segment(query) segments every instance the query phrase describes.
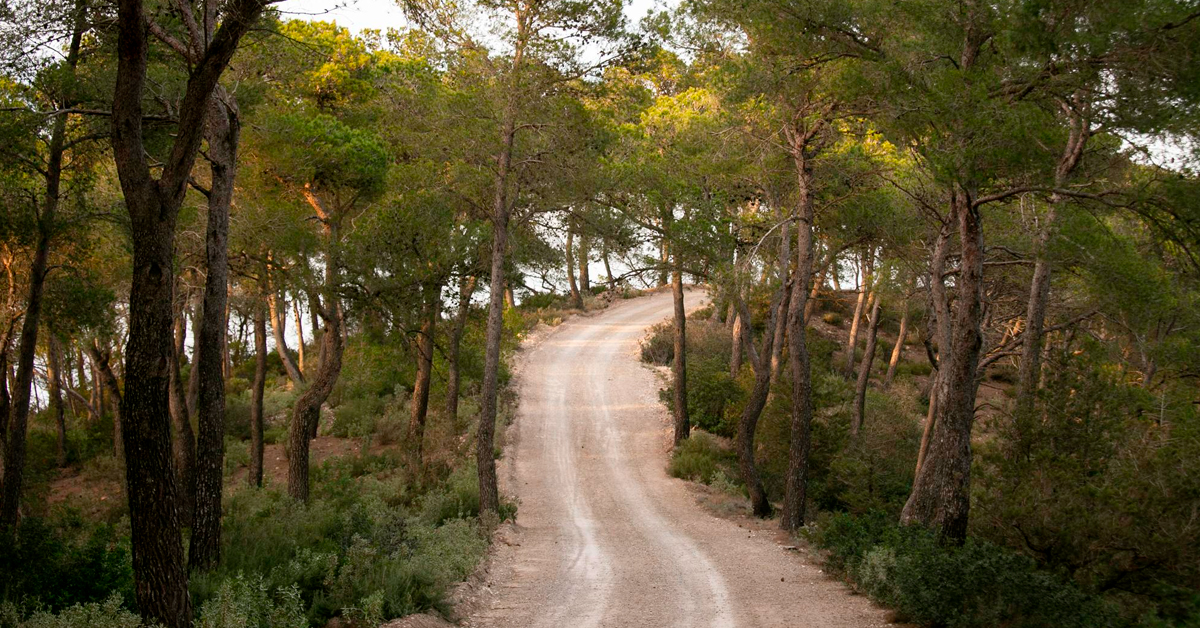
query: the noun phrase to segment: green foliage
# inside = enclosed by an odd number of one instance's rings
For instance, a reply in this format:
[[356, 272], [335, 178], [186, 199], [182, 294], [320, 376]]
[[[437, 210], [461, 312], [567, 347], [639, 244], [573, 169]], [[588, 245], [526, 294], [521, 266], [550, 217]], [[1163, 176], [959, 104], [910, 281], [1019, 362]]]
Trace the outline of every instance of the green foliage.
[[299, 590], [295, 585], [271, 592], [261, 576], [247, 578], [241, 574], [224, 582], [217, 591], [215, 596], [204, 603], [199, 610], [198, 628], [309, 628], [308, 620], [304, 613]]
[[736, 456], [730, 448], [724, 446], [713, 436], [702, 431], [695, 431], [674, 450], [667, 472], [673, 477], [711, 484], [721, 473], [726, 477], [740, 477], [736, 471]]
[[824, 520], [812, 536], [819, 546], [830, 552], [828, 564], [843, 573], [861, 590], [885, 604], [896, 608], [904, 621], [955, 628], [1006, 626], [1019, 627], [1073, 626], [1090, 628], [1123, 625], [1113, 605], [1054, 573], [1039, 569], [1032, 559], [989, 543], [970, 539], [961, 547], [940, 545], [934, 532], [917, 527], [902, 527], [894, 523], [894, 517], [880, 512], [863, 515], [836, 514]]
[[75, 604], [105, 601], [115, 592], [127, 600], [133, 600], [132, 556], [128, 540], [115, 526], [91, 523], [77, 512], [65, 512], [50, 520], [34, 517], [24, 517], [18, 528], [15, 542], [0, 544], [0, 600], [35, 603], [52, 613]]
[[66, 608], [56, 614], [46, 610], [38, 610], [23, 620], [21, 612], [9, 602], [0, 603], [0, 628], [153, 628], [158, 624], [146, 623], [137, 615], [126, 608], [124, 599], [121, 594], [115, 592], [101, 602], [78, 603]]

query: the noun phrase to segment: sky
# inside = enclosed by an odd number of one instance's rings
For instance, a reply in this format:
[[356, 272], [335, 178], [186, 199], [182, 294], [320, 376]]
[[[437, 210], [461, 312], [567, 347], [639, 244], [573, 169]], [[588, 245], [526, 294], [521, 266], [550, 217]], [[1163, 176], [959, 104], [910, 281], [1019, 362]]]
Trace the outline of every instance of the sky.
[[[328, 21], [333, 21], [355, 32], [368, 28], [383, 30], [403, 27], [407, 24], [402, 11], [395, 0], [286, 0], [276, 5], [284, 19], [306, 19]], [[662, 5], [665, 0], [627, 0], [628, 4], [625, 12], [631, 23], [635, 23], [651, 9]], [[669, 4], [676, 4], [672, 1], [667, 0]]]

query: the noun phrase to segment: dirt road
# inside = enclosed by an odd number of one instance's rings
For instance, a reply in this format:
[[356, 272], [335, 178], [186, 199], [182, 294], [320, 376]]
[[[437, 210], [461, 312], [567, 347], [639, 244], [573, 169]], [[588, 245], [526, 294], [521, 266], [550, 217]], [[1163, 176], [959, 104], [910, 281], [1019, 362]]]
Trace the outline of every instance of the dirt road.
[[[649, 326], [671, 316], [671, 295], [661, 293], [620, 303], [595, 316], [576, 317], [554, 331], [522, 358], [519, 417], [510, 431], [509, 464], [502, 468], [504, 490], [520, 499], [517, 526], [499, 546], [483, 597], [465, 623], [472, 626], [583, 628], [608, 627], [813, 627], [886, 625], [885, 613], [763, 535], [755, 535], [700, 508], [685, 483], [665, 475], [670, 443], [669, 418], [657, 398], [657, 375], [638, 361], [638, 343]], [[701, 305], [703, 293], [691, 292], [688, 307]]]

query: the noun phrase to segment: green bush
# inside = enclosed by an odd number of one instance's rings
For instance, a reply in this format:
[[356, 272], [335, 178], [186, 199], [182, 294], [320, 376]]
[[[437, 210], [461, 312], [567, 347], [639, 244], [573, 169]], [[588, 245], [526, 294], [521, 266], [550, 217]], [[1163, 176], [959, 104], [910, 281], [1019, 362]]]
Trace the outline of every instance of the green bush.
[[203, 604], [199, 610], [198, 628], [308, 628], [308, 620], [304, 613], [299, 590], [295, 585], [276, 589], [273, 593], [261, 576], [247, 577], [241, 574], [223, 583], [212, 598]]
[[721, 472], [727, 477], [739, 477], [736, 472], [736, 455], [721, 445], [715, 437], [702, 431], [693, 431], [690, 436], [675, 448], [668, 469], [669, 474], [673, 477], [710, 484]]
[[115, 592], [130, 600], [134, 599], [131, 553], [126, 533], [120, 534], [116, 526], [91, 524], [76, 512], [67, 512], [52, 520], [26, 516], [18, 526], [15, 543], [0, 543], [0, 599], [40, 604], [46, 611], [55, 612], [76, 604], [105, 601]]
[[835, 327], [841, 327], [844, 323], [844, 319], [841, 313], [835, 312], [825, 312], [821, 318], [825, 323]]
[[641, 352], [641, 360], [646, 363], [662, 366], [671, 365], [674, 359], [674, 348], [673, 325], [669, 323], [661, 323], [651, 327], [648, 336], [640, 342]]
[[113, 593], [102, 602], [79, 603], [66, 608], [57, 614], [45, 609], [38, 610], [22, 620], [23, 613], [9, 601], [0, 606], [0, 628], [153, 628], [156, 624], [146, 623], [137, 615], [126, 608], [124, 600], [120, 593]]
[[963, 628], [1003, 626], [1015, 628], [1031, 627], [1098, 627], [1123, 625], [1112, 604], [1097, 596], [1085, 592], [1073, 583], [1053, 573], [1039, 569], [1032, 559], [989, 543], [970, 539], [961, 547], [942, 545], [933, 531], [918, 527], [900, 527], [890, 515], [876, 513], [860, 516], [838, 513], [818, 526], [813, 536], [818, 546], [829, 551], [829, 566], [846, 575], [858, 588], [879, 601], [897, 609], [903, 620], [925, 625]]

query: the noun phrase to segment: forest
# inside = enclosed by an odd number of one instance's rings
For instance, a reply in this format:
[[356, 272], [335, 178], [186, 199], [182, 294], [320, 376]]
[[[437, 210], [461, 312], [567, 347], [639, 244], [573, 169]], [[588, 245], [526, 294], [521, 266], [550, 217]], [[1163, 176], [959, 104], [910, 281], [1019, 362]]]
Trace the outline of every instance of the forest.
[[[516, 382], [523, 341], [662, 291], [673, 312], [641, 340], [640, 359], [658, 374], [661, 404], [671, 421], [666, 473], [697, 485], [710, 516], [758, 519], [814, 553], [837, 581], [892, 611], [895, 622], [925, 626], [1200, 627], [1200, 5], [1194, 0], [680, 0], [635, 17], [624, 0], [378, 0], [409, 26], [356, 32], [265, 0], [3, 0], [0, 8], [0, 628], [67, 626], [263, 627], [374, 626], [421, 611], [455, 620], [455, 593], [527, 503], [502, 480], [509, 426], [522, 414]], [[561, 394], [586, 404], [575, 384]]]

